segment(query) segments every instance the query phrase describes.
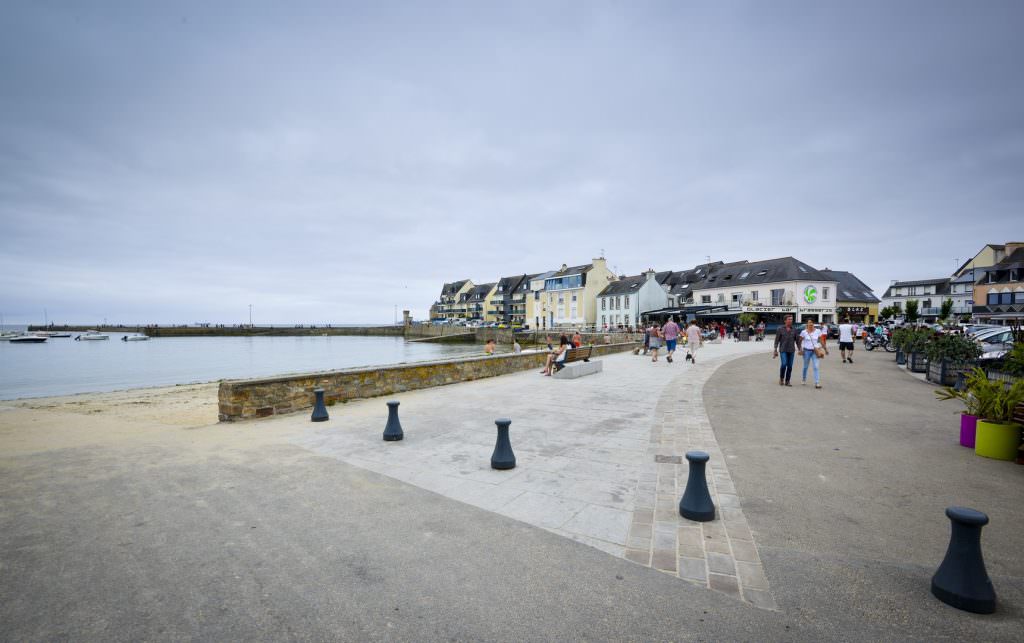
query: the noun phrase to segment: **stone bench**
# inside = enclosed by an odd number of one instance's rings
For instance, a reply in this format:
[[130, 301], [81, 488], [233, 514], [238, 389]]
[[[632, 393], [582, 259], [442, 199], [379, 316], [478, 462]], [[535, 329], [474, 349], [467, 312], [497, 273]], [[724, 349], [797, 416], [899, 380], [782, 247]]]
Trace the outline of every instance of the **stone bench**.
[[567, 364], [560, 370], [556, 371], [552, 376], [557, 379], [573, 379], [601, 372], [604, 368], [601, 360], [593, 361], [578, 361]]

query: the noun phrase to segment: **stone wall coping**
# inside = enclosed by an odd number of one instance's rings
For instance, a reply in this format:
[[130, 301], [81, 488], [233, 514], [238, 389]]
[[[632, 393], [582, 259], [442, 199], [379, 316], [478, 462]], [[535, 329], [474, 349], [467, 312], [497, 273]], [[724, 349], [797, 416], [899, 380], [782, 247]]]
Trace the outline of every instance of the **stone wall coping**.
[[[226, 379], [221, 381], [221, 385], [232, 386], [242, 386], [281, 383], [301, 379], [310, 379], [352, 374], [402, 370], [408, 368], [417, 368], [427, 366], [477, 362], [486, 360], [520, 358], [526, 356], [535, 355], [545, 351], [525, 351], [521, 353], [504, 353], [493, 355], [484, 355], [435, 360], [407, 362], [376, 366], [364, 366], [332, 370], [288, 373], [274, 376], [238, 379]], [[609, 344], [594, 344], [594, 348], [601, 347], [615, 348], [635, 345], [638, 342], [624, 342]]]

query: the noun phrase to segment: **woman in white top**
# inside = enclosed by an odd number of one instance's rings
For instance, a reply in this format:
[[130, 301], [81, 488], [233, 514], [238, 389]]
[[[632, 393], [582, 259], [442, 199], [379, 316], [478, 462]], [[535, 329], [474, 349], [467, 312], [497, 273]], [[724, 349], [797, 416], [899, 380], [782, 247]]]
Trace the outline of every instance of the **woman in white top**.
[[808, 364], [812, 364], [815, 384], [815, 388], [820, 389], [821, 387], [819, 379], [819, 357], [816, 349], [821, 349], [823, 355], [826, 351], [821, 331], [816, 329], [813, 321], [808, 321], [804, 330], [800, 332], [801, 348], [803, 356], [803, 362], [802, 383], [806, 384]]

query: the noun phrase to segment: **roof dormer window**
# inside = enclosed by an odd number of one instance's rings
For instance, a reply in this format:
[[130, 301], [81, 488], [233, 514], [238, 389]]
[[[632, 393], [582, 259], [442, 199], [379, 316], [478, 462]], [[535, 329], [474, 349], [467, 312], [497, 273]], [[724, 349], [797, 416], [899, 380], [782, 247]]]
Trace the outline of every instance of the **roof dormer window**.
[[758, 272], [756, 276], [763, 276], [767, 275], [767, 270], [762, 270]]
[[745, 271], [737, 278], [741, 279], [745, 279], [749, 275], [749, 271]]

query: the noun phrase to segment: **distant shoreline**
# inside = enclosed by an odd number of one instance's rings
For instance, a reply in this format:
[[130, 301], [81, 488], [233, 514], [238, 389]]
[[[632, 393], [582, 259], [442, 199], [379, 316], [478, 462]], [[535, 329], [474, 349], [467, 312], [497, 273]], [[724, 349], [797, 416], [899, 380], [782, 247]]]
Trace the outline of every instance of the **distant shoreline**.
[[322, 336], [326, 335], [349, 336], [404, 336], [404, 327], [400, 325], [360, 326], [310, 325], [284, 326], [212, 325], [208, 326], [170, 325], [106, 325], [96, 326], [51, 324], [47, 326], [37, 325], [28, 325], [28, 332], [56, 331], [75, 332], [81, 333], [93, 330], [105, 333], [132, 333], [143, 334], [153, 337], [252, 336]]

